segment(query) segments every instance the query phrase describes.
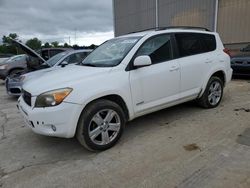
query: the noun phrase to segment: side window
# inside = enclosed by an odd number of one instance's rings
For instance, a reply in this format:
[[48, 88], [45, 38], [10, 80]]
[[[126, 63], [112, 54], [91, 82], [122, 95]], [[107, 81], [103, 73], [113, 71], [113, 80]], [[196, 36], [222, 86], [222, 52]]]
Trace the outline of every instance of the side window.
[[82, 53], [75, 53], [77, 54], [72, 54], [66, 58], [63, 60], [69, 63], [68, 64], [80, 63], [84, 58], [83, 56], [82, 58]]
[[49, 58], [49, 55], [48, 50], [43, 50], [41, 56], [42, 54], [42, 57], [46, 60], [50, 59]]
[[89, 52], [82, 52], [77, 54], [80, 62], [82, 61], [88, 56]]
[[150, 39], [143, 44], [139, 50], [136, 55], [136, 57], [143, 55], [147, 55], [150, 56], [151, 59], [153, 64], [159, 63], [170, 60], [172, 59], [172, 55], [171, 40], [171, 36], [169, 35], [161, 35]]
[[216, 49], [216, 40], [214, 35], [204, 34], [200, 34], [201, 42], [202, 43], [204, 48], [204, 52], [208, 52], [213, 51]]
[[61, 52], [63, 52], [63, 50], [50, 50], [50, 58]]
[[207, 34], [191, 33], [179, 33], [175, 35], [176, 37], [177, 45], [179, 49], [180, 57], [182, 57], [199, 54], [204, 53], [215, 50], [216, 48], [216, 41], [214, 36], [212, 35]]

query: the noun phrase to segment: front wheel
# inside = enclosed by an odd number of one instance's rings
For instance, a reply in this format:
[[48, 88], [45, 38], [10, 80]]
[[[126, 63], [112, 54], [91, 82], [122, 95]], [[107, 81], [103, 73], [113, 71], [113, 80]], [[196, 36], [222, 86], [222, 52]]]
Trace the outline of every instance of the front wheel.
[[93, 151], [94, 150], [105, 150], [110, 148], [115, 145], [121, 136], [125, 125], [125, 116], [123, 111], [119, 105], [111, 101], [107, 100], [100, 100], [93, 102], [89, 105], [84, 110], [81, 115], [78, 124], [77, 131], [76, 135], [79, 142], [89, 150]]
[[17, 74], [23, 71], [23, 69], [15, 69], [11, 71], [10, 70], [9, 75], [11, 77], [13, 77]]
[[198, 104], [203, 107], [206, 108], [213, 108], [217, 107], [220, 103], [223, 95], [223, 83], [220, 78], [214, 76], [213, 78], [212, 76], [208, 82], [206, 89], [203, 94], [201, 98], [198, 99]]

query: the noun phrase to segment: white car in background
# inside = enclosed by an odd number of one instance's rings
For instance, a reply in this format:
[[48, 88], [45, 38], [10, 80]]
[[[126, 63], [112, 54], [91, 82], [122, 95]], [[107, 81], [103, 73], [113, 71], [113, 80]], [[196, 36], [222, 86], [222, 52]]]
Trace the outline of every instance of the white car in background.
[[46, 74], [51, 74], [51, 71], [60, 68], [67, 66], [71, 64], [81, 63], [82, 60], [93, 51], [89, 49], [84, 49], [80, 50], [71, 50], [62, 52], [57, 54], [48, 60], [46, 61], [37, 68], [37, 70], [31, 70], [31, 72], [30, 73], [28, 69], [27, 72], [28, 73], [22, 72], [20, 74], [16, 74], [12, 76], [7, 77], [5, 81], [6, 90], [8, 95], [13, 96], [20, 96], [22, 92], [22, 86], [25, 82], [29, 80], [33, 80], [40, 77], [41, 75]]
[[230, 58], [225, 49], [218, 34], [198, 28], [167, 28], [160, 30], [153, 30], [130, 34], [112, 39], [104, 43], [94, 51], [79, 65], [74, 65], [61, 69], [56, 70], [51, 74], [46, 74], [23, 85], [24, 92], [18, 101], [18, 106], [28, 126], [35, 132], [43, 135], [70, 138], [76, 136], [80, 143], [88, 149], [93, 150], [104, 150], [110, 148], [118, 141], [122, 134], [126, 122], [143, 115], [191, 100], [195, 100], [205, 108], [213, 108], [219, 105], [223, 95], [223, 89], [231, 79], [232, 71], [230, 64]]

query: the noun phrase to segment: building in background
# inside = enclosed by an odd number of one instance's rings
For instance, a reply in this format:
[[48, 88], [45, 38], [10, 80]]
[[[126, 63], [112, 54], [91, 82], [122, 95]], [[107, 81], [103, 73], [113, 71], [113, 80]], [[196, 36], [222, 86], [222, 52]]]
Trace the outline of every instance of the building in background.
[[217, 31], [220, 35], [225, 45], [232, 49], [238, 49], [243, 47], [250, 42], [250, 0], [113, 0], [114, 16], [114, 28], [116, 36], [152, 28], [171, 26], [196, 26], [205, 27], [213, 31]]

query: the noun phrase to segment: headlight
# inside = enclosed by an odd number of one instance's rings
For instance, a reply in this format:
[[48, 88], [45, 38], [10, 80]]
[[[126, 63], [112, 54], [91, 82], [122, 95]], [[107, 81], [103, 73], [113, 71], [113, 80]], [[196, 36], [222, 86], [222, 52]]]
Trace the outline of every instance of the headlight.
[[1, 67], [0, 65], [0, 70], [2, 70], [7, 69], [8, 65], [2, 65]]
[[56, 106], [63, 102], [64, 99], [70, 94], [73, 89], [71, 88], [63, 88], [65, 89], [60, 89], [47, 92], [42, 94], [38, 96], [35, 103], [35, 107], [51, 107]]

